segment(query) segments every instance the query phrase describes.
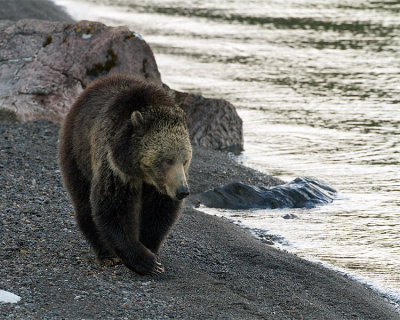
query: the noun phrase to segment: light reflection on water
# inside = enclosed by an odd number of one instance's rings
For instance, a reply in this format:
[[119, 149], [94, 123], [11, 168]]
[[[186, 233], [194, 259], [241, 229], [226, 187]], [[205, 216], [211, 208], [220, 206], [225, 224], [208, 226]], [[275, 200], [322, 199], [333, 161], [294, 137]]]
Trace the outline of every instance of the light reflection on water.
[[[233, 103], [244, 120], [245, 152], [237, 159], [250, 166], [288, 180], [301, 176], [315, 176], [328, 181], [339, 190], [342, 198], [331, 205], [310, 210], [262, 210], [236, 213], [244, 225], [282, 236], [299, 255], [311, 257], [377, 281], [380, 286], [400, 291], [400, 167], [400, 5], [397, 1], [326, 0], [180, 1], [159, 1], [55, 0], [67, 8], [76, 19], [100, 20], [110, 25], [126, 25], [142, 35], [153, 48], [164, 82], [176, 89], [202, 93], [207, 96], [227, 99]], [[283, 213], [295, 213], [299, 219], [284, 220]], [[217, 211], [226, 216], [232, 216], [231, 212]]]

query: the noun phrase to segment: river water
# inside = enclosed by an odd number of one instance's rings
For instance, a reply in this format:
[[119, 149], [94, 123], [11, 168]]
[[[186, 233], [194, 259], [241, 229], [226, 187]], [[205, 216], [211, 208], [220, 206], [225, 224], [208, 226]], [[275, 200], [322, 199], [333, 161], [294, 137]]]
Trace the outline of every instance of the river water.
[[[259, 237], [272, 237], [280, 247], [306, 258], [322, 262], [351, 274], [383, 291], [393, 299], [400, 303], [400, 23], [400, 2], [371, 0], [239, 0], [174, 1], [134, 0], [55, 0], [76, 19], [98, 20], [109, 25], [124, 25], [141, 34], [152, 47], [164, 82], [175, 89], [226, 99], [235, 105], [244, 122], [245, 150], [237, 159], [244, 164], [288, 181], [299, 176], [313, 176], [326, 180], [339, 191], [339, 196], [332, 204], [310, 210], [258, 210], [238, 212], [204, 209], [208, 213], [228, 217], [246, 227], [251, 227]], [[282, 219], [286, 213], [296, 214], [297, 219]]]

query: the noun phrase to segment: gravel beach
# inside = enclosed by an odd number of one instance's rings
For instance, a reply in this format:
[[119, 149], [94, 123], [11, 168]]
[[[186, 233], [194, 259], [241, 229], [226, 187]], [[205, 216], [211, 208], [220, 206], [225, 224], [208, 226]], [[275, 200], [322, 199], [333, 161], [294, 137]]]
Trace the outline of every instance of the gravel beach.
[[273, 248], [256, 239], [248, 232], [225, 220], [204, 214], [192, 208], [197, 194], [209, 188], [235, 180], [255, 184], [275, 185], [280, 181], [239, 165], [225, 153], [195, 148], [190, 178], [193, 195], [189, 198], [179, 221], [170, 234], [160, 255], [166, 268], [165, 274], [155, 277], [144, 277], [134, 274], [122, 265], [107, 267], [98, 265], [90, 248], [77, 228], [71, 204], [62, 185], [56, 157], [59, 126], [44, 121], [25, 123], [0, 121], [0, 184], [1, 188], [0, 217], [0, 269], [1, 289], [20, 295], [21, 301], [16, 304], [0, 304], [0, 319], [249, 319], [400, 319], [394, 307], [376, 293], [360, 284], [325, 268]]

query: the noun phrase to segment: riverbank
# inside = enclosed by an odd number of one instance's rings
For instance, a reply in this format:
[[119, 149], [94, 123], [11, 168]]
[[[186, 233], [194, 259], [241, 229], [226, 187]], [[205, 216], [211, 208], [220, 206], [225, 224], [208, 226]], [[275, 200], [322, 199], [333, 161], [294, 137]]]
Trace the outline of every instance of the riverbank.
[[238, 180], [247, 183], [273, 185], [279, 181], [238, 164], [225, 153], [195, 148], [190, 178], [193, 195], [189, 198], [179, 221], [171, 233], [161, 254], [167, 272], [159, 277], [140, 277], [121, 265], [106, 267], [96, 264], [90, 248], [77, 229], [71, 204], [62, 185], [56, 158], [58, 127], [48, 122], [24, 123], [1, 121], [0, 156], [0, 183], [2, 187], [0, 214], [0, 250], [2, 289], [21, 296], [21, 301], [16, 304], [0, 304], [0, 317], [6, 319], [74, 319], [78, 318], [97, 319], [165, 319], [321, 319], [398, 319], [399, 315], [389, 303], [375, 292], [358, 283], [325, 268], [261, 243], [248, 232], [222, 219], [206, 215], [192, 208], [197, 194], [210, 187]]

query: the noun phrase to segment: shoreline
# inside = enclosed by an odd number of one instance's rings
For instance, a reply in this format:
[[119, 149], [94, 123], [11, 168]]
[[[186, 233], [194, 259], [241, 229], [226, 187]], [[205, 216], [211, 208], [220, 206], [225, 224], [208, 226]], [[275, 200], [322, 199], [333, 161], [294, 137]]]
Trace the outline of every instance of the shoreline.
[[[280, 243], [280, 241], [273, 239], [277, 236], [280, 240], [284, 238], [279, 235], [272, 234], [268, 234], [268, 232], [261, 237], [254, 229], [226, 216], [208, 212], [207, 211], [216, 210], [213, 208], [209, 208], [205, 207], [206, 211], [203, 211], [201, 207], [195, 209], [207, 215], [216, 217], [238, 226], [247, 231], [257, 240], [264, 244], [282, 252], [290, 254], [331, 271], [360, 284], [373, 291], [390, 303], [399, 314], [400, 316], [400, 293], [396, 290], [391, 290], [391, 289], [382, 287], [375, 279], [361, 276], [329, 263], [310, 256], [302, 256], [294, 249], [287, 245]], [[272, 209], [276, 211], [281, 209]]]
[[[362, 276], [327, 262], [320, 260], [309, 255], [303, 255], [292, 246], [285, 243], [287, 239], [278, 234], [271, 234], [266, 230], [262, 229], [262, 235], [259, 234], [260, 229], [255, 229], [247, 226], [240, 221], [225, 215], [219, 213], [207, 212], [218, 210], [214, 208], [209, 208], [204, 206], [195, 209], [207, 215], [217, 217], [235, 225], [249, 232], [257, 240], [266, 245], [271, 246], [276, 249], [293, 255], [307, 261], [320, 266], [341, 275], [366, 287], [372, 290], [393, 305], [396, 311], [400, 314], [400, 291], [394, 289], [386, 288], [379, 283], [379, 281], [373, 278]], [[281, 209], [271, 209], [274, 210], [283, 210]]]
[[21, 300], [16, 304], [0, 304], [0, 318], [23, 319], [37, 317], [41, 319], [73, 319], [77, 318], [100, 319], [132, 318], [155, 319], [320, 319], [396, 319], [400, 317], [393, 305], [372, 289], [324, 267], [262, 243], [248, 231], [224, 219], [213, 217], [192, 208], [197, 194], [207, 188], [236, 179], [248, 183], [276, 184], [280, 181], [234, 162], [227, 153], [195, 147], [190, 176], [192, 191], [179, 220], [172, 230], [161, 252], [161, 258], [166, 269], [165, 274], [155, 277], [137, 276], [122, 265], [107, 267], [98, 265], [93, 254], [76, 225], [71, 204], [62, 185], [56, 155], [59, 127], [46, 121], [22, 123], [0, 120], [0, 184], [2, 188], [0, 207], [0, 249], [2, 289], [20, 296]]

